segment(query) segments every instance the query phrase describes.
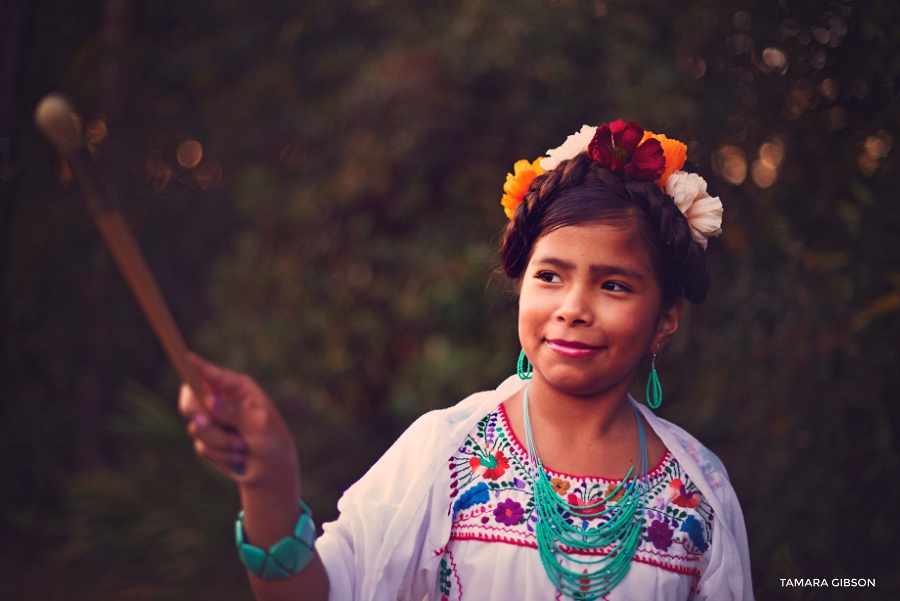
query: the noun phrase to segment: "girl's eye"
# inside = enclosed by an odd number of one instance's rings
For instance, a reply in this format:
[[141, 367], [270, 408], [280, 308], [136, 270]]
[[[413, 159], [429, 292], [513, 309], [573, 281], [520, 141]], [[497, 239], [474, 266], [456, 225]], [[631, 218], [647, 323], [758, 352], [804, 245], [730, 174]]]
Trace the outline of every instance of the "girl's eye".
[[561, 281], [560, 277], [556, 274], [552, 272], [548, 271], [539, 271], [535, 276], [536, 278], [545, 282], [552, 283], [560, 283]]
[[616, 292], [630, 292], [630, 289], [622, 284], [614, 281], [611, 281], [603, 283], [602, 288], [605, 290]]

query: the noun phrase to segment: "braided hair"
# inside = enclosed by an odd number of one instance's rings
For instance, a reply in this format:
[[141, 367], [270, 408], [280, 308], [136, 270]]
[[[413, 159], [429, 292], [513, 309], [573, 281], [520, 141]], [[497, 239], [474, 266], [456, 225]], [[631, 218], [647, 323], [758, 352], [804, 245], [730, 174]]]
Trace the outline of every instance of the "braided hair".
[[508, 277], [521, 283], [536, 242], [544, 235], [559, 228], [599, 221], [633, 226], [649, 252], [652, 266], [661, 290], [663, 310], [670, 308], [682, 297], [695, 304], [704, 302], [710, 283], [710, 277], [706, 268], [704, 249], [692, 239], [688, 222], [673, 200], [653, 182], [636, 180], [625, 174], [615, 174], [583, 154], [562, 162], [555, 169], [535, 178], [505, 231], [501, 251], [502, 268]]

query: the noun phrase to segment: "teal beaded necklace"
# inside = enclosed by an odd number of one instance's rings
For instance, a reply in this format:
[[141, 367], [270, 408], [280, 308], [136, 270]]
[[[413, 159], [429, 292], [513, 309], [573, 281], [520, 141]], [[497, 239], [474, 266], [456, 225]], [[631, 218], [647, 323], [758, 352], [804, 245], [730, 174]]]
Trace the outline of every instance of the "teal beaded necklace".
[[[530, 424], [528, 405], [529, 386], [525, 390], [524, 415], [527, 448], [530, 458], [536, 510], [538, 517], [535, 527], [538, 549], [544, 569], [559, 592], [577, 601], [587, 601], [603, 596], [615, 587], [626, 574], [639, 543], [648, 486], [648, 464], [647, 447], [642, 422], [636, 410], [632, 405], [638, 425], [640, 449], [637, 470], [632, 466], [621, 483], [603, 499], [589, 505], [571, 505], [553, 490], [550, 480], [537, 454]], [[602, 521], [597, 527], [587, 530], [568, 523], [564, 516], [568, 513], [583, 514], [587, 509], [593, 518]], [[584, 567], [584, 571], [572, 571], [560, 565], [563, 558]], [[597, 550], [612, 544], [605, 555], [579, 554], [578, 551]], [[624, 488], [624, 492], [618, 501], [609, 501]]]

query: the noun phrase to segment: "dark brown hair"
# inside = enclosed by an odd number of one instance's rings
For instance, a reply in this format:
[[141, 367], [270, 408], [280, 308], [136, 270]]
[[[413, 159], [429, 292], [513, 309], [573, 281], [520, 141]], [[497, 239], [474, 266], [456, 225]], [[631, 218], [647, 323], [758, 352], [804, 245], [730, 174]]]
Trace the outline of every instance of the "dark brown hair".
[[620, 222], [625, 227], [633, 226], [649, 252], [653, 269], [661, 290], [663, 310], [668, 309], [683, 297], [695, 304], [704, 302], [711, 280], [706, 267], [704, 249], [691, 238], [688, 221], [672, 200], [653, 182], [635, 180], [625, 174], [617, 175], [590, 159], [584, 152], [534, 180], [504, 233], [501, 255], [502, 266], [506, 275], [520, 283], [536, 242], [544, 235], [562, 227], [595, 222]]

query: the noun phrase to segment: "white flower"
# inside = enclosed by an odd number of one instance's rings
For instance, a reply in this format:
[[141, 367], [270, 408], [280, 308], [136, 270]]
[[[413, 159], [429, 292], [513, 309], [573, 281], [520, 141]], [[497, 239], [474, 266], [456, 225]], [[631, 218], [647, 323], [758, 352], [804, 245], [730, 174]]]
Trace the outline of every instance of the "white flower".
[[716, 236], [722, 233], [721, 224], [722, 224], [723, 206], [719, 198], [709, 196], [705, 180], [697, 174], [676, 171], [668, 179], [666, 183], [667, 192], [673, 199], [676, 205], [687, 218], [691, 228], [692, 239], [699, 243], [705, 250], [707, 246], [707, 237]]
[[559, 147], [547, 151], [547, 157], [541, 160], [540, 164], [542, 168], [548, 171], [557, 167], [560, 162], [573, 158], [587, 149], [596, 132], [597, 127], [593, 126], [583, 125], [580, 131], [567, 137], [566, 141]]
[[666, 182], [666, 192], [671, 196], [682, 213], [686, 213], [695, 199], [701, 196], [708, 196], [707, 191], [707, 185], [704, 179], [697, 174], [680, 171], [676, 171], [670, 176]]

